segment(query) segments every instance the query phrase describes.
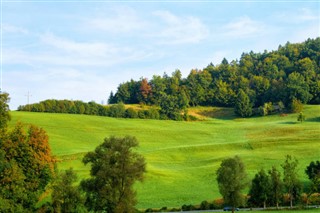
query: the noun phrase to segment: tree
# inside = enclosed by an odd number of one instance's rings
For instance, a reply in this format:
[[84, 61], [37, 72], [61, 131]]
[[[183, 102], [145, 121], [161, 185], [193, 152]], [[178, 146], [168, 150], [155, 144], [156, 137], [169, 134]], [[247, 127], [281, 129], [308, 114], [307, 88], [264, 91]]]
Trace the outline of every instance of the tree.
[[240, 157], [236, 156], [234, 157], [223, 160], [217, 172], [217, 180], [220, 192], [224, 199], [224, 202], [232, 206], [232, 211], [233, 213], [236, 207], [243, 204], [244, 198], [241, 192], [248, 184], [247, 178], [247, 174], [245, 170], [245, 166]]
[[8, 93], [1, 93], [1, 90], [0, 93], [0, 130], [5, 129], [7, 126], [8, 121], [12, 120], [9, 112], [9, 107], [8, 103], [10, 99]]
[[312, 161], [306, 168], [305, 172], [308, 176], [309, 180], [312, 182], [311, 191], [313, 193], [320, 193], [320, 161], [315, 161], [317, 162]]
[[249, 96], [241, 89], [240, 89], [237, 95], [236, 101], [235, 104], [235, 113], [241, 116], [242, 117], [250, 117], [252, 114], [252, 106], [250, 102]]
[[249, 193], [250, 197], [249, 202], [259, 206], [263, 205], [263, 208], [266, 208], [266, 204], [269, 197], [270, 191], [270, 182], [268, 174], [262, 169], [255, 175], [255, 176], [253, 180], [252, 181], [251, 188]]
[[132, 150], [138, 146], [136, 138], [129, 136], [122, 138], [112, 136], [109, 138], [105, 138], [103, 143], [96, 148], [94, 152], [87, 153], [83, 159], [84, 164], [91, 163], [91, 170], [90, 172], [91, 178], [81, 181], [81, 186], [86, 194], [86, 201], [85, 205], [87, 206], [89, 211], [121, 212], [133, 212], [136, 201], [135, 198], [136, 193], [133, 189], [133, 184], [137, 181], [142, 181], [146, 166], [144, 157]]
[[300, 121], [302, 123], [305, 119], [305, 115], [301, 112], [300, 112], [297, 118], [297, 121]]
[[290, 155], [287, 155], [286, 158], [285, 162], [281, 165], [283, 169], [283, 172], [284, 176], [283, 181], [290, 199], [290, 206], [292, 209], [293, 205], [293, 200], [298, 197], [299, 191], [301, 187], [299, 182], [298, 175], [297, 167], [298, 165], [298, 160], [294, 158]]
[[270, 181], [270, 194], [271, 202], [275, 204], [278, 210], [279, 206], [279, 203], [282, 196], [282, 192], [283, 184], [281, 178], [281, 173], [277, 170], [275, 166], [274, 165], [270, 171], [269, 169]]
[[73, 170], [71, 167], [70, 169], [59, 175], [53, 184], [52, 200], [52, 204], [55, 210], [55, 212], [67, 213], [78, 212], [85, 212], [84, 201], [77, 186], [74, 186], [74, 184], [77, 180], [77, 175]]
[[[0, 136], [0, 162], [1, 166], [0, 170], [0, 196], [10, 204], [14, 212], [33, 212], [35, 209], [40, 195], [44, 192], [47, 185], [52, 179], [54, 172], [54, 166], [55, 160], [51, 153], [46, 132], [42, 129], [32, 125], [28, 129], [27, 133], [23, 130], [25, 129], [21, 123], [18, 123], [12, 131], [6, 132]], [[1, 212], [4, 209], [0, 209]]]

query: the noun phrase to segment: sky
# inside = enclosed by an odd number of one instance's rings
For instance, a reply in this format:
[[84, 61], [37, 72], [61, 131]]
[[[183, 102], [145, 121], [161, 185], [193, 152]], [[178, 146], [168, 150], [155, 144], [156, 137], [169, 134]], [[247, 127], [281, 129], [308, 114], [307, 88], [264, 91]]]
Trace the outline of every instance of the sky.
[[242, 53], [251, 51], [256, 52], [271, 51], [288, 42], [293, 43], [302, 42], [310, 38], [320, 37], [320, 1], [277, 1], [273, 0], [245, 1], [230, 0], [222, 1], [183, 1], [151, 1], [143, 0], [137, 1], [77, 0], [1, 0], [1, 90], [10, 94], [10, 110], [16, 110], [18, 106], [49, 99], [63, 99], [89, 101], [106, 104], [111, 91], [115, 92], [119, 84], [131, 80], [138, 80], [142, 77], [150, 79], [155, 75], [171, 74], [178, 68], [186, 78], [192, 69], [202, 69], [212, 62], [217, 65], [225, 58], [229, 61], [240, 59]]

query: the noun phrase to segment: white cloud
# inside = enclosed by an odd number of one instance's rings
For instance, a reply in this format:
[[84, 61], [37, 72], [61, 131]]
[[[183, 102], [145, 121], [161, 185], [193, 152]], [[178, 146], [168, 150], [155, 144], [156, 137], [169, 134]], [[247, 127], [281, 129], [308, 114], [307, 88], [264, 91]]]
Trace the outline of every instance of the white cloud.
[[24, 64], [38, 66], [44, 65], [49, 66], [108, 66], [140, 60], [150, 56], [150, 54], [144, 50], [136, 49], [125, 46], [118, 46], [115, 44], [111, 44], [104, 42], [92, 42], [88, 41], [84, 42], [80, 42], [57, 36], [51, 33], [46, 33], [38, 36], [38, 41], [40, 48], [36, 48], [31, 51], [28, 51], [17, 48], [5, 48], [3, 51], [3, 64]]
[[186, 16], [180, 17], [175, 15], [168, 11], [157, 11], [152, 14], [156, 17], [160, 18], [164, 24], [156, 27], [160, 29], [155, 30], [156, 34], [153, 34], [153, 36], [158, 37], [162, 43], [174, 44], [197, 43], [201, 41], [207, 37], [209, 33], [208, 28], [202, 23], [200, 19], [192, 16]]
[[308, 8], [301, 8], [295, 11], [284, 11], [275, 15], [274, 17], [278, 20], [285, 23], [292, 23], [297, 24], [306, 23], [314, 21], [318, 21], [318, 25], [319, 24], [320, 18], [319, 14], [318, 14], [314, 12]]
[[136, 12], [136, 11], [131, 8], [126, 7], [122, 7], [116, 9], [107, 16], [104, 15], [87, 20], [84, 24], [87, 28], [101, 31], [105, 31], [105, 32], [118, 34], [119, 33], [127, 33], [139, 30], [145, 27], [146, 23], [146, 22], [141, 19]]
[[3, 33], [11, 33], [18, 34], [16, 33], [23, 34], [29, 34], [29, 31], [27, 29], [20, 27], [5, 23], [3, 23], [2, 26]]
[[224, 28], [224, 35], [235, 38], [244, 38], [258, 35], [264, 33], [264, 30], [265, 26], [261, 23], [257, 21], [252, 20], [252, 19], [246, 16], [245, 16], [238, 18], [227, 24]]

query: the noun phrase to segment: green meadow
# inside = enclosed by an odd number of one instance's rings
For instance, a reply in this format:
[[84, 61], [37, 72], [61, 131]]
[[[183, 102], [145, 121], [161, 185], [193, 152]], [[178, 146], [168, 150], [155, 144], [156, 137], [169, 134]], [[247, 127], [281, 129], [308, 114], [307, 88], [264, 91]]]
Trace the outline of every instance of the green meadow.
[[290, 154], [299, 160], [300, 179], [307, 185], [308, 180], [304, 172], [305, 168], [311, 161], [320, 160], [320, 106], [306, 105], [303, 110], [307, 120], [302, 123], [297, 123], [297, 114], [289, 114], [285, 116], [274, 115], [263, 117], [255, 117], [247, 119], [237, 118], [233, 115], [233, 110], [221, 108], [206, 108], [202, 107], [190, 109], [190, 113], [203, 119], [202, 121], [190, 122], [130, 119], [120, 119], [104, 117], [81, 115], [59, 114], [20, 112], [15, 111], [11, 112], [12, 117], [11, 126], [20, 121], [26, 124], [33, 123], [45, 129], [48, 133], [53, 154], [59, 159], [58, 168], [62, 170], [72, 167], [76, 170], [80, 178], [88, 177], [90, 167], [82, 164], [81, 159], [86, 152], [91, 151], [102, 142], [104, 138], [112, 135], [119, 136], [132, 135], [138, 139], [140, 146], [137, 151], [145, 157], [147, 164], [147, 171], [144, 182], [136, 184], [138, 201], [137, 208], [145, 208], [178, 207], [184, 204], [198, 204], [205, 199], [209, 201], [221, 197], [217, 186], [215, 173], [223, 159], [237, 155], [241, 157], [246, 165], [250, 180], [260, 168], [270, 169], [273, 164], [280, 170], [286, 154]]

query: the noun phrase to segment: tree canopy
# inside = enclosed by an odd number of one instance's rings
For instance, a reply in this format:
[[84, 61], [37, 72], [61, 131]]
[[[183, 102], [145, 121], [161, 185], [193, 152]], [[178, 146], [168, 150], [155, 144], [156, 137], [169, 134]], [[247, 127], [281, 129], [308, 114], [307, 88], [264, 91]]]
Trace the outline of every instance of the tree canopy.
[[86, 193], [86, 205], [89, 211], [102, 211], [119, 213], [124, 212], [134, 212], [134, 206], [136, 203], [135, 194], [136, 194], [133, 188], [134, 181], [142, 181], [146, 166], [144, 158], [132, 149], [138, 146], [136, 138], [128, 136], [121, 138], [112, 136], [105, 139], [103, 143], [96, 148], [94, 152], [87, 153], [83, 159], [84, 164], [91, 164], [90, 178], [81, 181], [81, 186]]
[[234, 212], [235, 207], [242, 205], [244, 201], [244, 197], [241, 192], [248, 184], [247, 175], [244, 164], [238, 155], [234, 157], [223, 160], [217, 172], [217, 179], [219, 190], [223, 198], [225, 203], [232, 206]]

